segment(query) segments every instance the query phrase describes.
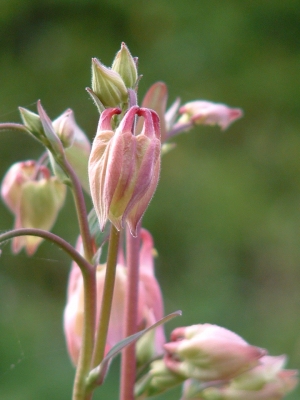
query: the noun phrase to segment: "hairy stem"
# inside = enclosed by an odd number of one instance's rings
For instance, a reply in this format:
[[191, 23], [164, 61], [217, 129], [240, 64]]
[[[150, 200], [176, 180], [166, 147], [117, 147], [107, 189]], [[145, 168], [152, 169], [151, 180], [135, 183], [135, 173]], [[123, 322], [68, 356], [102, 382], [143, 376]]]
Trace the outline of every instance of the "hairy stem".
[[[126, 257], [128, 280], [126, 293], [125, 308], [125, 327], [124, 336], [127, 337], [137, 332], [138, 300], [139, 268], [140, 229], [140, 225], [137, 230], [137, 237], [133, 237], [127, 228]], [[124, 349], [122, 354], [121, 373], [121, 383], [120, 400], [134, 400], [134, 387], [136, 375], [136, 367], [135, 344], [132, 344]]]

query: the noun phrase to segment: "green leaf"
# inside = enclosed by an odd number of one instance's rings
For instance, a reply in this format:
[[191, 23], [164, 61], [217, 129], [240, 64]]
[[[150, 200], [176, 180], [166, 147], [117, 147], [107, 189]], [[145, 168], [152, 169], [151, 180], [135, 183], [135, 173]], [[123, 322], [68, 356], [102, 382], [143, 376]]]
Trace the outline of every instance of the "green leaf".
[[92, 370], [87, 378], [86, 383], [87, 389], [91, 389], [91, 388], [95, 387], [95, 384], [99, 384], [99, 385], [103, 383], [107, 373], [109, 365], [113, 358], [119, 354], [124, 348], [134, 343], [142, 336], [146, 333], [155, 328], [167, 322], [177, 316], [181, 316], [182, 312], [180, 310], [172, 313], [166, 316], [151, 326], [128, 337], [124, 339], [115, 345], [107, 354], [102, 361], [99, 366], [98, 366]]
[[96, 214], [95, 209], [93, 208], [88, 215], [88, 221], [90, 233], [96, 244], [97, 248], [101, 247], [107, 239], [109, 235], [111, 223], [107, 223], [103, 231], [100, 230], [100, 227], [97, 215]]

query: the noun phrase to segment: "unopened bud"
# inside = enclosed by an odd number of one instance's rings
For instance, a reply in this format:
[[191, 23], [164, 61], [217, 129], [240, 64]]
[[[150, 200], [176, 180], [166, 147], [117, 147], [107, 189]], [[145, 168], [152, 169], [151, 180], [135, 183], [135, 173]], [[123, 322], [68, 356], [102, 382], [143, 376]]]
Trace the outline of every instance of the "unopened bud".
[[[111, 129], [109, 120], [117, 111], [107, 110], [101, 116], [96, 137], [93, 143], [89, 164], [89, 176], [92, 199], [99, 221], [102, 230], [108, 218], [118, 230], [122, 229], [126, 220], [132, 234], [135, 235], [137, 225], [145, 211], [155, 191], [158, 182], [160, 167], [160, 151], [161, 147], [160, 138], [159, 119], [156, 113], [152, 110], [134, 106], [128, 110], [115, 133]], [[136, 136], [132, 132], [135, 115], [144, 116], [143, 132]]]
[[123, 103], [126, 103], [128, 100], [128, 95], [126, 87], [124, 82], [119, 73], [113, 70], [106, 67], [97, 59], [93, 57], [92, 62], [92, 90], [97, 96], [101, 102], [105, 107], [116, 107]]
[[166, 365], [175, 373], [181, 374], [187, 378], [194, 378], [205, 382], [209, 381], [229, 379], [241, 373], [250, 369], [259, 364], [259, 359], [266, 354], [265, 350], [250, 345], [236, 334], [226, 329], [215, 325], [205, 324], [201, 325], [195, 325], [188, 327], [176, 328], [171, 335], [171, 342], [165, 344], [166, 353], [165, 360]]
[[45, 137], [43, 128], [39, 115], [32, 112], [24, 108], [20, 107], [19, 108], [19, 109], [21, 116], [24, 125], [33, 136], [40, 141], [44, 143]]
[[75, 134], [75, 130], [76, 130], [78, 126], [77, 125], [74, 118], [74, 114], [72, 110], [68, 109], [62, 114], [52, 122], [53, 127], [56, 133], [60, 139], [64, 147], [65, 148], [66, 148], [70, 147], [73, 143]]
[[134, 59], [131, 55], [128, 48], [125, 43], [122, 43], [120, 51], [117, 53], [112, 65], [112, 70], [116, 71], [120, 75], [124, 82], [127, 88], [133, 88], [136, 82], [138, 77], [136, 65]]
[[[287, 394], [294, 389], [298, 382], [297, 371], [293, 370], [286, 370], [282, 369], [286, 358], [282, 356], [277, 357], [265, 356], [260, 359], [260, 364], [256, 367], [240, 375], [228, 382], [223, 382], [225, 384], [213, 385], [201, 391], [195, 397], [204, 400], [281, 400]], [[183, 400], [190, 398], [185, 395], [189, 393], [185, 390], [184, 391]]]
[[[85, 134], [78, 125], [75, 120], [74, 114], [72, 110], [68, 109], [60, 116], [52, 122], [53, 128], [65, 146], [69, 146], [65, 150], [65, 157], [72, 167], [84, 189], [89, 193], [89, 186], [87, 168], [88, 170], [88, 163], [91, 147], [90, 142]], [[60, 172], [62, 182], [65, 175], [58, 165], [53, 165], [58, 176]]]

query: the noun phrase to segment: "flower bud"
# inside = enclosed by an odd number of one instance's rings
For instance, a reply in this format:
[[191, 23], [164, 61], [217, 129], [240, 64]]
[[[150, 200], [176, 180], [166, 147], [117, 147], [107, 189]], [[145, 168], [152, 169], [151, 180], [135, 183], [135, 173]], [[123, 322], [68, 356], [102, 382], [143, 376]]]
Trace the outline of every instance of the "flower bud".
[[[15, 163], [8, 171], [3, 180], [1, 190], [1, 194], [4, 201], [10, 209], [15, 215], [15, 228], [35, 228], [47, 230], [51, 229], [58, 213], [63, 204], [66, 193], [66, 188], [54, 177], [50, 177], [50, 172], [45, 166], [39, 166], [33, 161]], [[13, 239], [13, 250], [16, 254], [24, 247], [29, 255], [33, 254], [43, 239], [39, 237], [31, 236], [20, 236]]]
[[223, 131], [232, 123], [237, 119], [241, 118], [243, 114], [242, 110], [238, 108], [231, 108], [223, 104], [199, 100], [200, 101], [194, 101], [187, 103], [180, 108], [179, 111], [182, 115], [177, 124], [185, 124], [191, 122], [195, 124], [210, 125], [219, 125]]
[[[151, 246], [152, 240], [151, 235], [142, 229], [142, 244], [140, 254], [140, 269], [139, 284], [138, 307], [138, 329], [142, 330], [152, 325], [163, 317], [163, 310], [162, 297], [158, 283], [154, 275], [153, 263], [150, 265], [152, 255], [148, 252], [154, 250]], [[68, 286], [67, 303], [64, 314], [64, 327], [68, 350], [73, 362], [76, 366], [78, 359], [81, 345], [84, 313], [83, 281], [79, 267], [73, 261]], [[127, 269], [124, 263], [124, 258], [120, 249], [116, 271], [116, 275], [111, 314], [105, 351], [106, 353], [116, 344], [124, 338], [124, 324], [125, 302], [127, 283]], [[97, 322], [99, 320], [106, 270], [106, 265], [99, 265], [96, 272], [97, 292]], [[165, 340], [162, 326], [155, 329], [154, 342], [150, 344], [153, 351], [153, 355], [157, 355], [162, 351]], [[82, 253], [82, 246], [81, 239], [79, 239], [76, 246], [77, 250]]]
[[128, 100], [128, 95], [126, 87], [124, 82], [119, 73], [113, 70], [106, 67], [97, 59], [93, 57], [92, 62], [92, 89], [101, 102], [105, 107], [116, 107], [123, 103], [126, 103]]
[[[283, 369], [285, 362], [285, 357], [283, 356], [275, 357], [265, 356], [260, 359], [260, 364], [252, 369], [240, 375], [228, 382], [221, 385], [209, 387], [200, 392], [199, 393], [199, 398], [206, 400], [281, 400], [289, 392], [294, 389], [298, 381], [297, 376], [297, 371]], [[182, 396], [184, 399], [189, 397]]]
[[[135, 235], [137, 225], [145, 211], [155, 191], [158, 182], [160, 167], [160, 141], [159, 118], [153, 110], [133, 106], [125, 115], [115, 133], [112, 131], [109, 120], [117, 111], [112, 109], [102, 113], [100, 120], [96, 137], [93, 143], [89, 163], [89, 176], [92, 199], [100, 224], [102, 230], [108, 218], [118, 230], [122, 229], [126, 220], [132, 234]], [[142, 132], [135, 137], [132, 130], [136, 114], [145, 118]]]
[[171, 342], [164, 345], [166, 351], [165, 362], [168, 368], [175, 373], [180, 374], [186, 378], [194, 378], [205, 382], [208, 381], [229, 379], [241, 373], [250, 369], [259, 364], [259, 359], [266, 354], [265, 350], [250, 345], [239, 336], [229, 330], [214, 325], [205, 324], [179, 328], [173, 331], [171, 335]]
[[124, 83], [127, 88], [132, 88], [134, 87], [138, 77], [136, 64], [133, 58], [130, 53], [128, 48], [125, 43], [122, 43], [120, 51], [117, 53], [112, 65], [112, 70], [118, 73], [122, 78]]
[[[87, 168], [88, 170], [88, 163], [91, 147], [89, 140], [85, 134], [78, 125], [75, 120], [74, 114], [72, 110], [68, 109], [60, 116], [52, 122], [53, 127], [56, 133], [59, 136], [65, 148], [65, 157], [72, 167], [84, 189], [89, 193], [89, 186]], [[54, 167], [61, 169], [58, 165]], [[63, 174], [62, 169], [61, 172]]]
[[73, 110], [69, 109], [62, 114], [52, 122], [53, 127], [57, 135], [60, 139], [64, 147], [64, 148], [68, 148], [72, 145], [74, 140], [75, 132], [79, 128], [75, 121]]
[[44, 132], [42, 124], [39, 115], [32, 112], [24, 108], [20, 107], [19, 108], [19, 109], [24, 125], [28, 130], [31, 134], [39, 140], [42, 140], [44, 136]]

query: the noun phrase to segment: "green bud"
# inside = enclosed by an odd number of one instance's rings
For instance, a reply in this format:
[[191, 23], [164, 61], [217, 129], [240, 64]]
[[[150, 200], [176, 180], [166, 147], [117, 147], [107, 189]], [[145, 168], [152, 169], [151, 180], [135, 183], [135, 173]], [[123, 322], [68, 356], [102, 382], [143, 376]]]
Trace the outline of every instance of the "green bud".
[[105, 107], [115, 107], [119, 105], [128, 101], [128, 95], [126, 87], [124, 82], [119, 73], [113, 70], [106, 67], [97, 59], [93, 57], [92, 62], [92, 90], [97, 96], [101, 102]]
[[127, 47], [124, 41], [121, 45], [121, 50], [117, 53], [112, 65], [112, 70], [116, 71], [120, 75], [124, 82], [127, 88], [133, 88], [137, 80], [138, 76], [136, 64]]
[[55, 158], [59, 158], [64, 155], [64, 151], [62, 143], [58, 136], [54, 130], [52, 123], [42, 106], [40, 100], [39, 100], [37, 104], [37, 107], [41, 123], [42, 123], [44, 133], [49, 142], [49, 146], [47, 146]]
[[23, 123], [28, 130], [37, 140], [43, 142], [41, 143], [45, 144], [45, 137], [43, 128], [39, 115], [36, 114], [24, 108], [20, 107], [19, 108], [19, 109]]

